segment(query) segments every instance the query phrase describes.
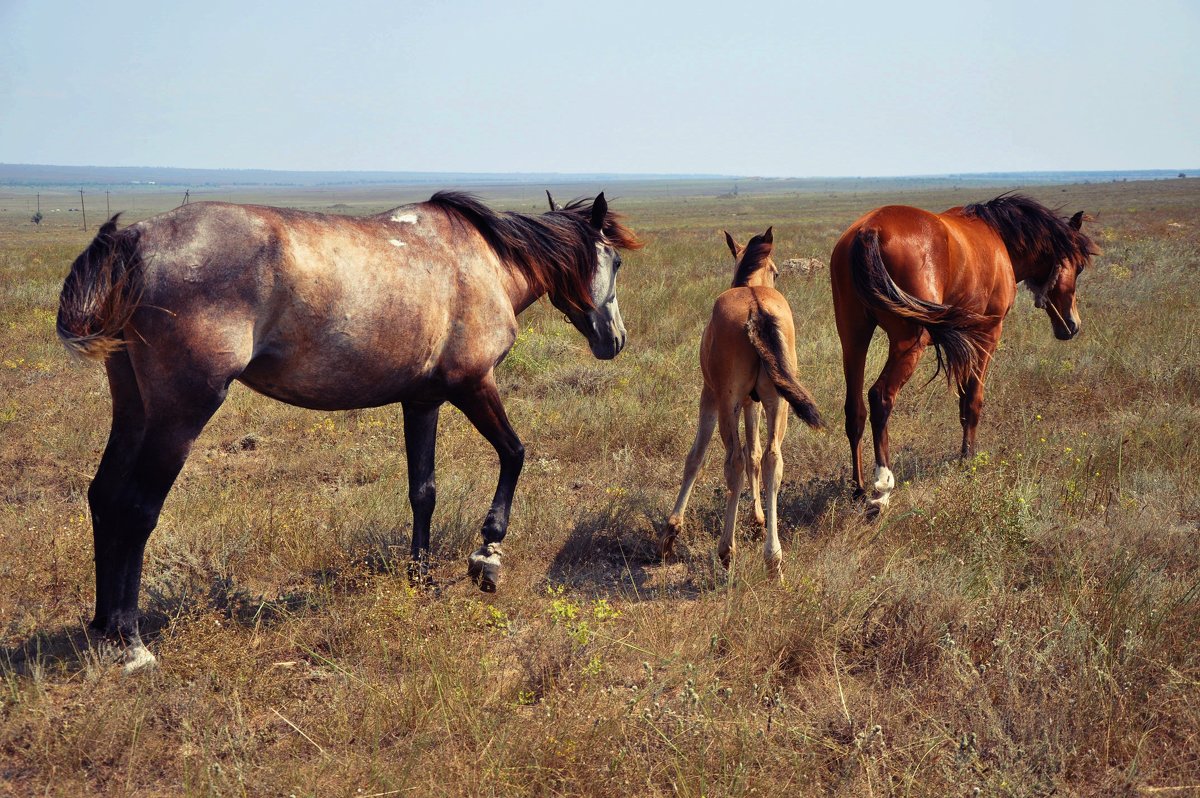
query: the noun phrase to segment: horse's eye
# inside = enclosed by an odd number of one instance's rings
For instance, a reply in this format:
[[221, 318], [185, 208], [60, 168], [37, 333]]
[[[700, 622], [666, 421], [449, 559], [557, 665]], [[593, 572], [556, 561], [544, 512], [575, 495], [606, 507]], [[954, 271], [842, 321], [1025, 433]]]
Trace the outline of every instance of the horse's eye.
[[621, 266], [623, 261], [620, 255], [615, 255], [613, 262], [613, 271], [616, 272]]

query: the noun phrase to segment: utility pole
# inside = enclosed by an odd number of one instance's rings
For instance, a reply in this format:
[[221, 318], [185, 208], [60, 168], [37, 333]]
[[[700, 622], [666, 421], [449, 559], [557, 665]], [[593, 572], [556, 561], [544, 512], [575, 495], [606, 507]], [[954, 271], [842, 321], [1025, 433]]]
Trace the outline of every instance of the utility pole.
[[86, 221], [86, 210], [84, 204], [84, 193], [82, 187], [79, 192], [81, 197], [81, 212], [83, 216], [83, 229], [86, 233], [87, 228]]

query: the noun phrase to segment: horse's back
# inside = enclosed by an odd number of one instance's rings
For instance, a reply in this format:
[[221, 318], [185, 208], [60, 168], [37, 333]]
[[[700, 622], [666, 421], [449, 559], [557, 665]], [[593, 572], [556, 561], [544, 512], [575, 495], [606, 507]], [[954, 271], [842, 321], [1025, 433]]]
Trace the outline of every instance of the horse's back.
[[862, 313], [860, 301], [855, 292], [852, 270], [861, 266], [854, 263], [855, 243], [867, 231], [877, 236], [879, 256], [888, 275], [902, 291], [927, 302], [969, 305], [980, 312], [990, 312], [993, 294], [999, 294], [998, 304], [1008, 302], [1005, 285], [1007, 258], [1003, 243], [984, 223], [964, 216], [957, 207], [938, 214], [910, 206], [890, 205], [872, 210], [855, 221], [839, 238], [831, 258], [830, 276], [836, 307], [842, 315]]
[[507, 351], [516, 330], [514, 313], [497, 278], [499, 266], [493, 253], [476, 233], [454, 229], [443, 213], [416, 204], [371, 217], [346, 217], [270, 207], [221, 203], [194, 203], [138, 224], [147, 267], [145, 296], [138, 330], [152, 347], [155, 337], [170, 347], [186, 349], [262, 393], [293, 404], [324, 409], [368, 406], [401, 400], [411, 391], [452, 383], [459, 375], [485, 373]]
[[706, 382], [712, 387], [721, 389], [739, 397], [748, 395], [756, 383], [759, 370], [759, 356], [750, 338], [747, 325], [753, 314], [764, 313], [773, 317], [777, 320], [786, 345], [785, 349], [794, 356], [794, 325], [789, 305], [785, 297], [776, 289], [764, 286], [727, 288], [715, 301], [711, 317], [704, 334], [701, 351], [701, 363]]

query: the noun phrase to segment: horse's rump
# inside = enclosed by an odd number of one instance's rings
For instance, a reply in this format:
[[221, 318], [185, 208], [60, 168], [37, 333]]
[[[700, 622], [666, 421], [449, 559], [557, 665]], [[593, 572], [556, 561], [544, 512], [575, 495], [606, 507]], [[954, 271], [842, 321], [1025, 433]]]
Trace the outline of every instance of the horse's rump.
[[917, 323], [929, 333], [937, 358], [935, 377], [944, 370], [948, 379], [960, 387], [973, 375], [980, 373], [983, 366], [983, 333], [992, 323], [981, 315], [965, 308], [933, 302], [916, 297], [900, 288], [888, 272], [881, 249], [879, 229], [869, 226], [859, 227], [850, 244], [849, 269], [856, 296], [874, 314], [890, 314]]

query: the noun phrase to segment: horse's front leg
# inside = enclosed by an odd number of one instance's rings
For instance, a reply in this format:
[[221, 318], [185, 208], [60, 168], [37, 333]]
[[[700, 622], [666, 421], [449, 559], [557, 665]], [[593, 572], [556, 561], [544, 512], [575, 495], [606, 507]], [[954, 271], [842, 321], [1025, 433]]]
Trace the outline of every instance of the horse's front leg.
[[478, 581], [481, 591], [494, 592], [500, 581], [502, 551], [500, 545], [507, 531], [514, 492], [524, 461], [524, 447], [508, 420], [498, 393], [493, 374], [489, 372], [482, 380], [455, 393], [450, 399], [496, 450], [500, 460], [500, 473], [494, 498], [482, 529], [483, 545], [468, 558], [468, 573]]
[[960, 451], [960, 461], [973, 457], [976, 453], [976, 431], [984, 403], [984, 384], [989, 366], [999, 340], [1001, 326], [997, 325], [996, 329], [984, 343], [982, 362], [979, 373], [972, 375], [960, 389], [960, 420], [963, 430], [962, 445]]
[[411, 556], [409, 575], [412, 582], [425, 583], [429, 581], [429, 556], [431, 520], [436, 501], [436, 489], [434, 467], [434, 459], [440, 403], [404, 402], [403, 409], [405, 444], [408, 468], [409, 498], [413, 516]]

